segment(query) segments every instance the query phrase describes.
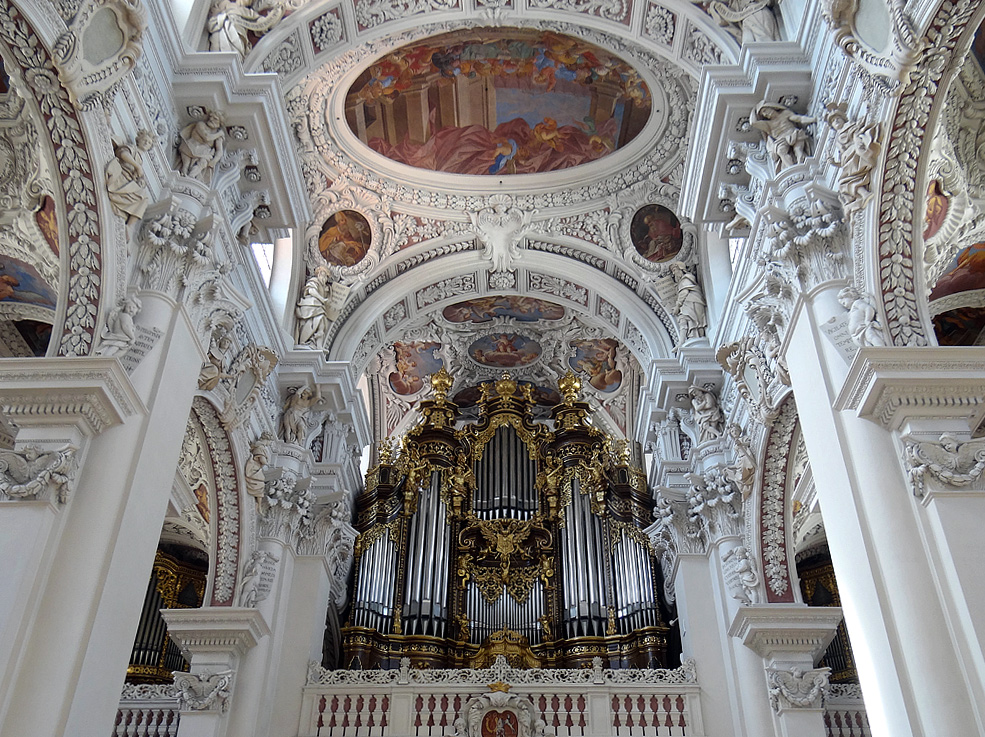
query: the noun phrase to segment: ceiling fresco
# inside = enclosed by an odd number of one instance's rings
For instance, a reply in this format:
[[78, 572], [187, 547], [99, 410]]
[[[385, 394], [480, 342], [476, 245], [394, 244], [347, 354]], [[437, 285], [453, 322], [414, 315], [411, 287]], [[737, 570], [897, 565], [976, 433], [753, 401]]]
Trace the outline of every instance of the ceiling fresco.
[[627, 347], [600, 328], [586, 323], [581, 316], [550, 301], [509, 295], [501, 295], [463, 300], [421, 317], [404, 327], [405, 339], [385, 345], [368, 373], [376, 378], [376, 393], [388, 433], [400, 432], [405, 422], [412, 420], [416, 403], [430, 396], [429, 376], [443, 366], [453, 374], [454, 385], [450, 394], [466, 414], [477, 403], [479, 383], [499, 379], [506, 371], [513, 379], [532, 386], [536, 402], [546, 412], [561, 401], [556, 388], [559, 379], [570, 370], [583, 377], [585, 397], [608, 414], [612, 429], [623, 433], [631, 426], [632, 390], [639, 387], [640, 366]]
[[444, 319], [454, 323], [470, 322], [475, 323], [484, 323], [496, 317], [510, 317], [522, 322], [530, 322], [540, 320], [557, 320], [563, 318], [565, 314], [564, 308], [556, 304], [535, 298], [516, 296], [491, 295], [472, 299], [446, 306], [442, 312]]
[[354, 134], [378, 153], [409, 166], [450, 173], [484, 175], [539, 173], [568, 168], [600, 159], [632, 141], [649, 120], [652, 102], [650, 90], [633, 67], [592, 43], [549, 31], [526, 29], [478, 29], [445, 34], [399, 48], [371, 65], [348, 90], [345, 107], [346, 121]]

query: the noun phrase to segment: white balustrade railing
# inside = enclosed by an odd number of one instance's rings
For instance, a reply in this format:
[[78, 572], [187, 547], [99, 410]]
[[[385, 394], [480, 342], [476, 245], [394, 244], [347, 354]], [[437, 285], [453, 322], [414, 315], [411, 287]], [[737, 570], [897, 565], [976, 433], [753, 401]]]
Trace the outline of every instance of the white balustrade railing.
[[172, 684], [125, 684], [111, 737], [178, 737], [179, 716], [177, 691]]
[[509, 667], [501, 657], [491, 668], [417, 670], [405, 666], [398, 670], [350, 671], [327, 671], [312, 663], [304, 696], [300, 737], [443, 737], [461, 730], [468, 701], [498, 689], [529, 703], [534, 718], [542, 720], [548, 734], [566, 737], [703, 737], [698, 686], [692, 660], [677, 669], [610, 670], [601, 668], [600, 662], [592, 669], [519, 670]]

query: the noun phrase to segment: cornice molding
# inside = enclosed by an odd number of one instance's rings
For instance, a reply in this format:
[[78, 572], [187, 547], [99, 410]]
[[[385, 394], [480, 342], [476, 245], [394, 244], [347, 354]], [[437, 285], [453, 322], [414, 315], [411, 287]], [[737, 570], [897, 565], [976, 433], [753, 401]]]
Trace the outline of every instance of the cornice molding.
[[146, 413], [147, 409], [135, 390], [118, 358], [50, 358], [13, 358], [0, 361], [0, 405], [7, 416], [18, 425], [54, 425], [75, 424], [84, 435], [94, 435], [123, 422], [130, 416]]
[[270, 629], [261, 613], [254, 608], [207, 607], [196, 609], [166, 609], [160, 610], [171, 637], [179, 646], [183, 654], [230, 653], [242, 656], [264, 637], [270, 634]]
[[977, 347], [927, 347], [919, 348], [863, 347], [856, 355], [844, 384], [834, 404], [836, 410], [854, 410], [860, 418], [867, 419], [889, 430], [898, 430], [911, 419], [968, 419], [972, 428], [976, 427], [985, 409], [985, 351]]
[[771, 604], [773, 605], [743, 606], [738, 609], [728, 630], [729, 635], [737, 638], [763, 658], [776, 661], [794, 656], [817, 658], [823, 653], [836, 634], [836, 630], [842, 619], [842, 609], [838, 607], [810, 607], [799, 604]]

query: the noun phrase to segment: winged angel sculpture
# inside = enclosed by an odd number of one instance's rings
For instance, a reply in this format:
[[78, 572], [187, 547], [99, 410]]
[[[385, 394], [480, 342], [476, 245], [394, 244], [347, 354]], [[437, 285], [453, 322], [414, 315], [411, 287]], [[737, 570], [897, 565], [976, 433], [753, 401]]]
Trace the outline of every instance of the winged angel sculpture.
[[961, 443], [955, 436], [949, 433], [943, 433], [938, 441], [917, 441], [905, 438], [905, 461], [908, 468], [908, 474], [916, 496], [924, 496], [927, 473], [945, 485], [956, 487], [966, 486], [977, 481], [985, 470], [985, 440]]
[[72, 478], [75, 449], [70, 446], [60, 450], [45, 452], [35, 446], [27, 446], [20, 450], [0, 450], [0, 498], [17, 499], [25, 499], [30, 498], [41, 499], [50, 488], [56, 491], [58, 503], [66, 502], [69, 486]]

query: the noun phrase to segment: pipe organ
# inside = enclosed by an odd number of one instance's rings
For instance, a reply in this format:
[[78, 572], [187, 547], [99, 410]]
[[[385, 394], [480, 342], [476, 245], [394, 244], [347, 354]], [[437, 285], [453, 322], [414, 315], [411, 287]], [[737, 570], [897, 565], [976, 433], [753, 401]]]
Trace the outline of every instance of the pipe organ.
[[653, 507], [641, 469], [630, 465], [628, 445], [616, 443], [593, 424], [588, 404], [579, 400], [580, 381], [570, 373], [559, 382], [563, 402], [552, 409], [550, 421], [535, 420], [532, 388], [505, 377], [482, 385], [477, 422], [461, 422], [457, 405], [447, 398], [452, 379], [443, 370], [432, 376], [434, 398], [421, 402], [421, 422], [409, 431], [398, 449], [385, 442], [356, 505], [356, 562], [349, 618], [343, 629], [343, 664], [351, 668], [397, 668], [401, 657], [409, 657], [415, 667], [484, 667], [501, 653], [516, 667], [587, 667], [599, 655], [609, 668], [667, 666], [667, 634], [657, 594], [662, 590], [661, 573], [643, 530], [652, 520]]

